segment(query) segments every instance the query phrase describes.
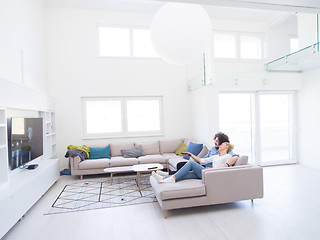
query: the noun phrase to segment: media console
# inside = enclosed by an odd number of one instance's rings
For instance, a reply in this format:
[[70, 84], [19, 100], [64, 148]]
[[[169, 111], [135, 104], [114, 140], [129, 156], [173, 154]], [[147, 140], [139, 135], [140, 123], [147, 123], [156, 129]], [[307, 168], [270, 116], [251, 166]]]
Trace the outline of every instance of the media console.
[[59, 177], [59, 164], [58, 159], [43, 159], [38, 162], [38, 167], [33, 170], [24, 169], [14, 174], [14, 176], [10, 177], [8, 182], [0, 185], [0, 240], [15, 224], [45, 193], [57, 180]]

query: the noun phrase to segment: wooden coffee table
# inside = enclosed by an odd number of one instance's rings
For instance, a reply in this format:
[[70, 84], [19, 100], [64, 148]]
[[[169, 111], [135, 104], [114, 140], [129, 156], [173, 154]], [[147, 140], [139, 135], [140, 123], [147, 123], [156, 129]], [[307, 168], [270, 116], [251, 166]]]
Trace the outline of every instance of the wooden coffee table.
[[163, 167], [161, 164], [157, 163], [152, 163], [148, 164], [139, 164], [131, 166], [118, 167], [106, 168], [105, 167], [104, 172], [109, 173], [110, 173], [110, 185], [112, 185], [113, 181], [113, 175], [118, 173], [133, 172], [137, 172], [137, 184], [139, 192], [140, 190], [140, 185], [141, 177], [141, 173], [148, 172], [150, 172], [163, 169]]
[[138, 189], [140, 192], [140, 185], [141, 177], [141, 173], [146, 172], [150, 172], [163, 169], [163, 166], [161, 164], [157, 163], [153, 163], [149, 164], [143, 164], [133, 165], [132, 168], [133, 171], [137, 172], [137, 183]]
[[133, 166], [125, 166], [123, 167], [116, 167], [106, 168], [105, 167], [104, 172], [109, 173], [110, 173], [110, 185], [112, 185], [113, 181], [113, 175], [119, 173], [133, 172], [132, 167]]

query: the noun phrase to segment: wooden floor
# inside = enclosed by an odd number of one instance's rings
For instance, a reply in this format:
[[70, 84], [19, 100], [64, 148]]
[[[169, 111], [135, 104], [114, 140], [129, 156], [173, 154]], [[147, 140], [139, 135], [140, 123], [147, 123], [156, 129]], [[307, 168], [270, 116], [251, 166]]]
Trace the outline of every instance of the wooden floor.
[[69, 176], [63, 176], [39, 201], [5, 236], [2, 240], [77, 240], [88, 239], [92, 240], [111, 239], [170, 239], [174, 240], [181, 239], [240, 239], [247, 240], [274, 239], [307, 240], [320, 239], [320, 171], [299, 165], [289, 165], [285, 166], [269, 167], [264, 168], [264, 185], [265, 195], [263, 199], [255, 200], [253, 205], [250, 201], [244, 201], [227, 204], [168, 211], [168, 219], [163, 219], [163, 213], [157, 202], [132, 206], [50, 215], [43, 215], [66, 184], [80, 179]]

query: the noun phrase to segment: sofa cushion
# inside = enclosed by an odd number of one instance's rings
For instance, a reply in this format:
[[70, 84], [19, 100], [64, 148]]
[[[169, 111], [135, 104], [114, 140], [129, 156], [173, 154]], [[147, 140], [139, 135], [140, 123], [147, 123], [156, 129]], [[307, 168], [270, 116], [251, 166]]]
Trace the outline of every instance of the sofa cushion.
[[108, 158], [103, 158], [99, 159], [88, 159], [80, 162], [79, 164], [79, 168], [80, 170], [93, 169], [101, 169], [106, 168], [110, 166], [110, 159]]
[[141, 145], [142, 147], [142, 149], [146, 156], [147, 155], [160, 154], [159, 143], [158, 141], [154, 142], [150, 142], [140, 143], [135, 143], [135, 146], [137, 146]]
[[110, 158], [110, 145], [103, 147], [89, 147], [90, 151], [89, 155], [89, 159], [95, 159], [106, 158]]
[[179, 156], [183, 156], [182, 152], [185, 152], [187, 150], [187, 146], [182, 142], [175, 152], [175, 154]]
[[111, 157], [110, 162], [110, 167], [124, 166], [128, 166], [138, 164], [138, 159], [136, 158], [132, 158], [116, 157]]
[[249, 164], [248, 163], [248, 156], [244, 155], [242, 157], [241, 155], [235, 163], [234, 166], [245, 165]]
[[118, 156], [122, 156], [121, 150], [123, 149], [127, 149], [132, 148], [134, 147], [134, 143], [119, 143], [115, 144], [110, 144], [111, 156], [112, 157]]
[[169, 167], [173, 166], [172, 167], [171, 169], [175, 171], [177, 170], [177, 164], [180, 162], [188, 162], [188, 160], [187, 160], [182, 157], [177, 156], [174, 158], [170, 158], [169, 161]]
[[162, 156], [166, 158], [168, 160], [172, 158], [177, 158], [178, 156], [174, 153], [163, 153]]
[[151, 175], [150, 180], [150, 182], [152, 186], [152, 188], [156, 196], [162, 200], [176, 199], [183, 198], [191, 197], [204, 196], [206, 193], [205, 189], [205, 185], [202, 181], [201, 179], [188, 179], [180, 181], [177, 182], [173, 184], [171, 183], [158, 183]]
[[[203, 147], [203, 144], [193, 143], [195, 142], [190, 142], [186, 151], [187, 152], [189, 152], [197, 156], [201, 151]], [[188, 159], [191, 157], [189, 156], [184, 155], [183, 157], [184, 159]]]
[[197, 156], [200, 158], [202, 158], [207, 155], [207, 154], [209, 150], [207, 147], [208, 146], [203, 145], [203, 147], [201, 151]]
[[177, 139], [173, 140], [165, 140], [159, 141], [160, 148], [160, 152], [161, 154], [166, 153], [174, 153], [177, 149], [181, 143], [182, 141], [182, 139]]
[[169, 161], [166, 158], [161, 155], [148, 155], [144, 156], [138, 157], [138, 162], [139, 164], [156, 163], [165, 164]]
[[145, 156], [145, 155], [142, 149], [142, 146], [141, 145], [139, 146], [127, 149], [122, 149], [121, 152], [124, 158], [137, 158], [141, 156]]

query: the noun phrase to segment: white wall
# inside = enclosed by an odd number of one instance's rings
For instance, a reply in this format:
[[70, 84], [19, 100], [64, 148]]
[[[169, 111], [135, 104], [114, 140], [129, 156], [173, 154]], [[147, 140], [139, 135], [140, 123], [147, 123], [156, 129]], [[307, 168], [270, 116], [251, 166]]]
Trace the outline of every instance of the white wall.
[[298, 109], [297, 113], [298, 119], [297, 118], [298, 126], [297, 130], [298, 148], [298, 161], [301, 163], [314, 168], [320, 169], [319, 158], [317, 154], [319, 147], [320, 125], [319, 126], [320, 118], [320, 112], [318, 107], [320, 100], [320, 83], [319, 78], [320, 72], [320, 68], [306, 71], [303, 74], [304, 87], [298, 92], [297, 97]]
[[312, 14], [300, 13], [298, 16], [298, 28], [299, 44], [299, 48], [301, 49], [309, 46], [318, 42], [318, 23], [317, 14]]
[[199, 141], [205, 143], [209, 146], [213, 146], [213, 139], [214, 135], [219, 129], [219, 116], [218, 93], [218, 89], [212, 86], [208, 86], [203, 88], [197, 89], [191, 92], [192, 107], [193, 117], [193, 126], [192, 124], [193, 134], [194, 138]]
[[[192, 136], [190, 105], [186, 79], [186, 68], [167, 64], [159, 59], [135, 59], [97, 58], [97, 23], [144, 25], [150, 25], [153, 16], [146, 14], [139, 14], [89, 10], [47, 8], [47, 28], [48, 70], [49, 90], [56, 98], [56, 122], [58, 155], [63, 169], [66, 165], [68, 160], [63, 157], [69, 144], [106, 144], [111, 142], [128, 141], [145, 141], [153, 139], [165, 139], [187, 137]], [[86, 140], [82, 139], [82, 125], [81, 96], [153, 96], [163, 96], [164, 102], [164, 127], [165, 135], [161, 137], [136, 138], [128, 139], [108, 139]]]
[[0, 58], [0, 79], [26, 86], [30, 88], [45, 91], [47, 90], [45, 78], [45, 66], [44, 37], [44, 8], [42, 0], [2, 0], [0, 3]]
[[266, 31], [266, 59], [267, 61], [271, 61], [289, 54], [290, 52], [290, 36], [298, 35], [298, 26], [295, 24], [289, 24], [285, 22], [282, 23], [278, 25], [274, 26], [273, 26]]

